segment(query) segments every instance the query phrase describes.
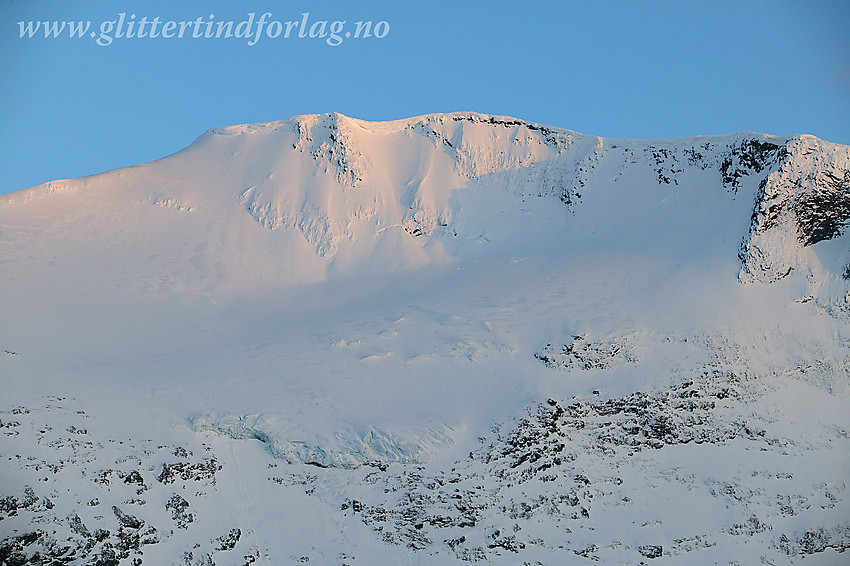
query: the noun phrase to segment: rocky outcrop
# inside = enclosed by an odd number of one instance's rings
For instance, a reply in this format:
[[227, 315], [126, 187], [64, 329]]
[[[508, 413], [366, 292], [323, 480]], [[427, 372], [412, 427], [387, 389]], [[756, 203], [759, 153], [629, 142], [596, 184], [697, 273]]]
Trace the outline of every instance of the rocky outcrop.
[[839, 237], [850, 220], [850, 148], [822, 141], [809, 135], [793, 139], [783, 148], [775, 150], [780, 156], [778, 167], [761, 181], [756, 197], [749, 231], [742, 243], [739, 257], [742, 263], [740, 278], [743, 282], [774, 282], [806, 264], [802, 250], [819, 242]]

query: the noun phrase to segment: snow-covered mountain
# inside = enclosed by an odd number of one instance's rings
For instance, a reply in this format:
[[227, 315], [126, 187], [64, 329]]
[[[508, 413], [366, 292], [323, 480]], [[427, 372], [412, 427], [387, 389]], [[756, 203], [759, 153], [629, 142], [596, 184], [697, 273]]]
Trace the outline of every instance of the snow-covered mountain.
[[850, 547], [850, 504], [844, 499], [850, 464], [850, 343], [850, 235], [850, 148], [805, 135], [780, 137], [752, 133], [650, 141], [607, 139], [497, 116], [455, 112], [374, 124], [333, 113], [209, 130], [187, 148], [162, 160], [79, 179], [58, 181], [3, 196], [0, 202], [0, 347], [2, 355], [0, 563], [146, 564], [339, 563], [447, 564], [467, 560], [506, 564], [603, 563], [841, 563]]

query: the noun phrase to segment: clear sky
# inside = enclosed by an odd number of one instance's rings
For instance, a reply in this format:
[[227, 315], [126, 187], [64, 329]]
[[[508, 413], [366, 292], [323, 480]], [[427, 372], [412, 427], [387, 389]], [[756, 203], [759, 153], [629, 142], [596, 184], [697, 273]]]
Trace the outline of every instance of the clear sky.
[[[850, 144], [850, 2], [836, 0], [782, 1], [686, 1], [623, 2], [411, 0], [375, 1], [244, 0], [240, 1], [0, 0], [0, 193], [159, 158], [185, 147], [209, 127], [275, 120], [299, 114], [337, 111], [356, 118], [386, 120], [436, 112], [467, 110], [506, 115], [608, 137], [652, 138], [753, 131], [778, 134], [809, 133], [831, 141]], [[328, 38], [268, 37], [280, 30], [268, 26], [254, 46], [245, 38], [190, 38], [195, 28], [186, 28], [184, 38], [116, 38], [117, 19], [123, 11], [126, 21], [159, 18], [159, 34], [167, 21], [240, 22], [269, 11], [268, 21], [300, 21], [309, 12], [308, 30], [317, 22], [345, 20], [350, 34], [356, 21], [386, 22], [381, 37], [346, 39], [338, 46], [328, 45]], [[43, 30], [21, 39], [19, 21], [92, 21], [85, 38], [44, 38]], [[101, 47], [96, 39], [104, 22], [116, 22]]]

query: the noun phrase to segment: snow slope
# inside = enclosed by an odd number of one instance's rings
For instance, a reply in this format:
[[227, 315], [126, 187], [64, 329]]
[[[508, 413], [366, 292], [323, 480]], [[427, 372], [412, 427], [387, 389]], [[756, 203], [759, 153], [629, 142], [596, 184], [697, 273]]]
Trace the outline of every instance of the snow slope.
[[850, 465], [849, 237], [850, 148], [805, 136], [779, 137], [750, 133], [671, 140], [612, 140], [497, 116], [455, 112], [374, 124], [333, 113], [209, 130], [183, 151], [157, 161], [3, 195], [0, 207], [0, 368], [2, 372], [0, 507], [0, 563], [17, 564], [37, 553], [76, 564], [210, 564], [316, 562], [322, 564], [579, 563], [590, 559], [612, 564], [842, 563], [850, 544], [850, 506], [844, 494]]

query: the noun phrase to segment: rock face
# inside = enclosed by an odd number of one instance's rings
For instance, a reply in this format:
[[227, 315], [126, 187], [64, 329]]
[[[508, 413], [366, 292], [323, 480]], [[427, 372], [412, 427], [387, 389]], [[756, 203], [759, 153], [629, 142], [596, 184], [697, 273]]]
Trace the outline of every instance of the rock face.
[[759, 155], [760, 163], [769, 162], [775, 166], [760, 182], [749, 232], [741, 245], [742, 281], [774, 282], [804, 264], [801, 250], [816, 243], [841, 236], [850, 218], [850, 148], [827, 143], [810, 136], [803, 136], [788, 142], [785, 146], [764, 150]]

